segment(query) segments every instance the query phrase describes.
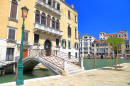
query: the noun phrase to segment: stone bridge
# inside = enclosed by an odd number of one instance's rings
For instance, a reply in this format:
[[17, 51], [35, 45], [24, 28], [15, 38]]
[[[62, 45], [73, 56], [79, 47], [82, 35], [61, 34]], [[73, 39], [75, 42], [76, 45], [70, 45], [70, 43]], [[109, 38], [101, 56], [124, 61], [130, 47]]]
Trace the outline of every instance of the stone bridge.
[[40, 63], [44, 65], [52, 74], [53, 75], [68, 75], [78, 73], [83, 71], [84, 70], [83, 65], [83, 59], [81, 59], [81, 66], [76, 65], [74, 64], [79, 62], [79, 58], [74, 57], [76, 56], [71, 56], [71, 58], [68, 57], [68, 54], [65, 53], [58, 50], [49, 51], [52, 53], [49, 53], [42, 49], [38, 49], [34, 50], [35, 49], [29, 51], [29, 53], [28, 58], [27, 56], [24, 60], [23, 58], [23, 63], [24, 67], [23, 70], [26, 71], [32, 71], [36, 65]]

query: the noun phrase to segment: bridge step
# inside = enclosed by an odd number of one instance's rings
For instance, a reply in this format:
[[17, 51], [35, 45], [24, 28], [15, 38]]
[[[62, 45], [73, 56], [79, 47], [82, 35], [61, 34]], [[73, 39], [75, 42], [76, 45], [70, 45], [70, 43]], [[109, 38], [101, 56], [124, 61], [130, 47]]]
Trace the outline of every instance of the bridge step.
[[68, 71], [67, 75], [71, 75], [82, 72], [85, 70], [81, 69], [82, 68], [74, 64], [70, 63], [68, 63], [67, 66], [67, 71]]
[[71, 75], [79, 73], [85, 71], [82, 69], [77, 69], [79, 70], [74, 70], [72, 71], [67, 73], [67, 75]]

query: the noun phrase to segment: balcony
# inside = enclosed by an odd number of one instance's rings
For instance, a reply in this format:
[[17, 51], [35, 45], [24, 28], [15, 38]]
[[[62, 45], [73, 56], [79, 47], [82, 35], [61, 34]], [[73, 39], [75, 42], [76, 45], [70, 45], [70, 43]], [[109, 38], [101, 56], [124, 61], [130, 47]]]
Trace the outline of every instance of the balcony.
[[51, 6], [44, 2], [40, 0], [36, 0], [36, 6], [37, 4], [42, 6], [43, 7], [47, 8], [47, 9], [60, 15], [61, 15], [61, 12], [52, 6]]
[[41, 32], [46, 32], [52, 34], [53, 35], [62, 36], [62, 31], [60, 31], [56, 29], [54, 29], [50, 27], [48, 27], [42, 24], [36, 23], [34, 23], [34, 29], [39, 30], [43, 31]]

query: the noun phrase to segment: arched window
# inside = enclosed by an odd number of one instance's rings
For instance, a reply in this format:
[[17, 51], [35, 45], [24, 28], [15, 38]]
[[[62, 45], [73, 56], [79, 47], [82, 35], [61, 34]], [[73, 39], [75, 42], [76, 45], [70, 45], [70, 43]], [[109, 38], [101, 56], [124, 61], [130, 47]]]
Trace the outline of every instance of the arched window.
[[68, 36], [71, 37], [71, 28], [69, 24], [68, 27]]
[[51, 5], [51, 0], [48, 0], [48, 4]]
[[47, 25], [46, 24], [46, 18], [45, 13], [42, 13], [41, 18], [41, 24]]
[[40, 14], [39, 10], [36, 10], [35, 17], [35, 22], [40, 23]]
[[17, 6], [18, 4], [16, 0], [12, 0], [11, 7], [10, 17], [16, 19], [17, 11]]
[[56, 18], [52, 17], [52, 28], [55, 28], [55, 19]]
[[56, 28], [58, 31], [60, 27], [59, 26], [59, 20], [57, 19], [56, 24]]
[[48, 15], [47, 18], [47, 26], [50, 27], [50, 15]]

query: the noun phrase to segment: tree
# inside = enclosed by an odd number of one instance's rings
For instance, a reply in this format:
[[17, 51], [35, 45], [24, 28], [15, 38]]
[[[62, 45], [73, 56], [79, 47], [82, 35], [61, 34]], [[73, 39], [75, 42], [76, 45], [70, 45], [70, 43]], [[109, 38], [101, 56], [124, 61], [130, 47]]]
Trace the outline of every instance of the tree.
[[113, 37], [109, 37], [106, 41], [106, 43], [110, 44], [110, 45], [113, 49], [114, 53], [114, 57], [116, 60], [116, 65], [115, 69], [117, 69], [117, 58], [118, 60], [117, 56], [117, 52], [120, 51], [119, 48], [122, 44], [125, 44], [124, 40], [121, 38]]

